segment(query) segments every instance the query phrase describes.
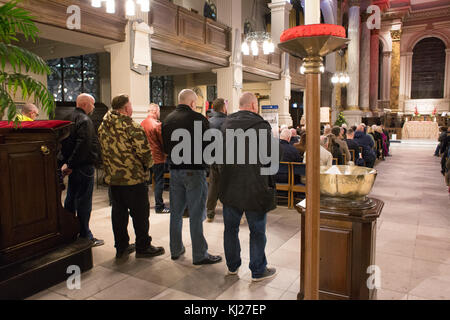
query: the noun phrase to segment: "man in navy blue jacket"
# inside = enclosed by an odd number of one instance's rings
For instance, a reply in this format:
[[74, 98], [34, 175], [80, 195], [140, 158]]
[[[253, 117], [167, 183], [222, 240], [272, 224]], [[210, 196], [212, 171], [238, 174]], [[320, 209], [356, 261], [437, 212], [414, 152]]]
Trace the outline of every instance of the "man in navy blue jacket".
[[354, 141], [358, 143], [358, 145], [362, 147], [363, 149], [363, 158], [365, 162], [365, 166], [371, 168], [373, 168], [376, 159], [376, 155], [373, 149], [374, 145], [374, 143], [372, 139], [364, 132], [364, 127], [361, 125], [359, 125], [356, 130], [354, 137]]

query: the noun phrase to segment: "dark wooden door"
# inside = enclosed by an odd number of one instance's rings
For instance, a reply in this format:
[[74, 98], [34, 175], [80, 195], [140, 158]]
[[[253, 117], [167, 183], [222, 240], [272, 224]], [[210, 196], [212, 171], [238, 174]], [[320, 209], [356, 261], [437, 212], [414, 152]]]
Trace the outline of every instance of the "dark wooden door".
[[55, 142], [47, 142], [34, 141], [27, 143], [16, 143], [0, 145], [0, 203], [2, 210], [0, 225], [0, 254], [10, 255], [17, 251], [22, 251], [30, 246], [39, 246], [39, 243], [47, 241], [58, 234], [57, 198], [55, 175], [56, 171], [55, 152]]

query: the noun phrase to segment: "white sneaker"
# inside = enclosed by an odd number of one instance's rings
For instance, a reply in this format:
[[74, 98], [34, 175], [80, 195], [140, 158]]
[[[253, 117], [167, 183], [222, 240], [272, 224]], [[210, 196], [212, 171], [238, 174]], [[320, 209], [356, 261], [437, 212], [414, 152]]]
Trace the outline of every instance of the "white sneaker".
[[239, 268], [237, 268], [236, 271], [232, 272], [233, 271], [228, 270], [227, 274], [230, 275], [237, 275], [239, 271]]

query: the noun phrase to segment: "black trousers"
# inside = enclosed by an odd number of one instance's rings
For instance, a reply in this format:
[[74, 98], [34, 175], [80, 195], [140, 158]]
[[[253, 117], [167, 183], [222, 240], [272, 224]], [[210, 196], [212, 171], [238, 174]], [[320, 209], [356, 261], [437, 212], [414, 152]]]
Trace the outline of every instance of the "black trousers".
[[110, 186], [112, 205], [112, 223], [115, 242], [115, 246], [118, 251], [125, 250], [129, 244], [129, 237], [127, 229], [129, 218], [129, 214], [132, 218], [133, 224], [136, 236], [136, 252], [144, 251], [150, 246], [152, 238], [149, 235], [149, 216], [150, 206], [148, 196], [148, 186], [143, 183], [132, 186]]

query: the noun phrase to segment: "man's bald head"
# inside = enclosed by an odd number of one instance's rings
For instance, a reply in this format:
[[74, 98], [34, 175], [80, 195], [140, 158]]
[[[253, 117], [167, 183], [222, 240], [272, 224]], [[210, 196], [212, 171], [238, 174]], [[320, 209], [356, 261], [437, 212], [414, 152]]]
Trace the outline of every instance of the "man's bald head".
[[361, 123], [361, 125], [357, 126], [356, 132], [364, 132], [364, 127]]
[[280, 139], [282, 140], [286, 140], [284, 141], [290, 142], [292, 135], [291, 130], [287, 129], [283, 129], [280, 134]]
[[185, 89], [181, 91], [178, 97], [179, 104], [181, 104], [188, 105], [191, 109], [195, 110], [198, 98], [196, 93], [192, 90], [188, 89]]
[[39, 111], [37, 107], [34, 104], [28, 103], [22, 107], [22, 114], [33, 120], [35, 120], [39, 115]]
[[91, 114], [95, 108], [95, 100], [93, 96], [89, 94], [83, 93], [77, 97], [76, 103], [76, 107], [82, 109], [87, 114]]
[[239, 102], [239, 109], [241, 110], [245, 110], [250, 111], [256, 113], [258, 113], [258, 101], [256, 97], [253, 93], [249, 92], [246, 92], [242, 94], [242, 95]]

